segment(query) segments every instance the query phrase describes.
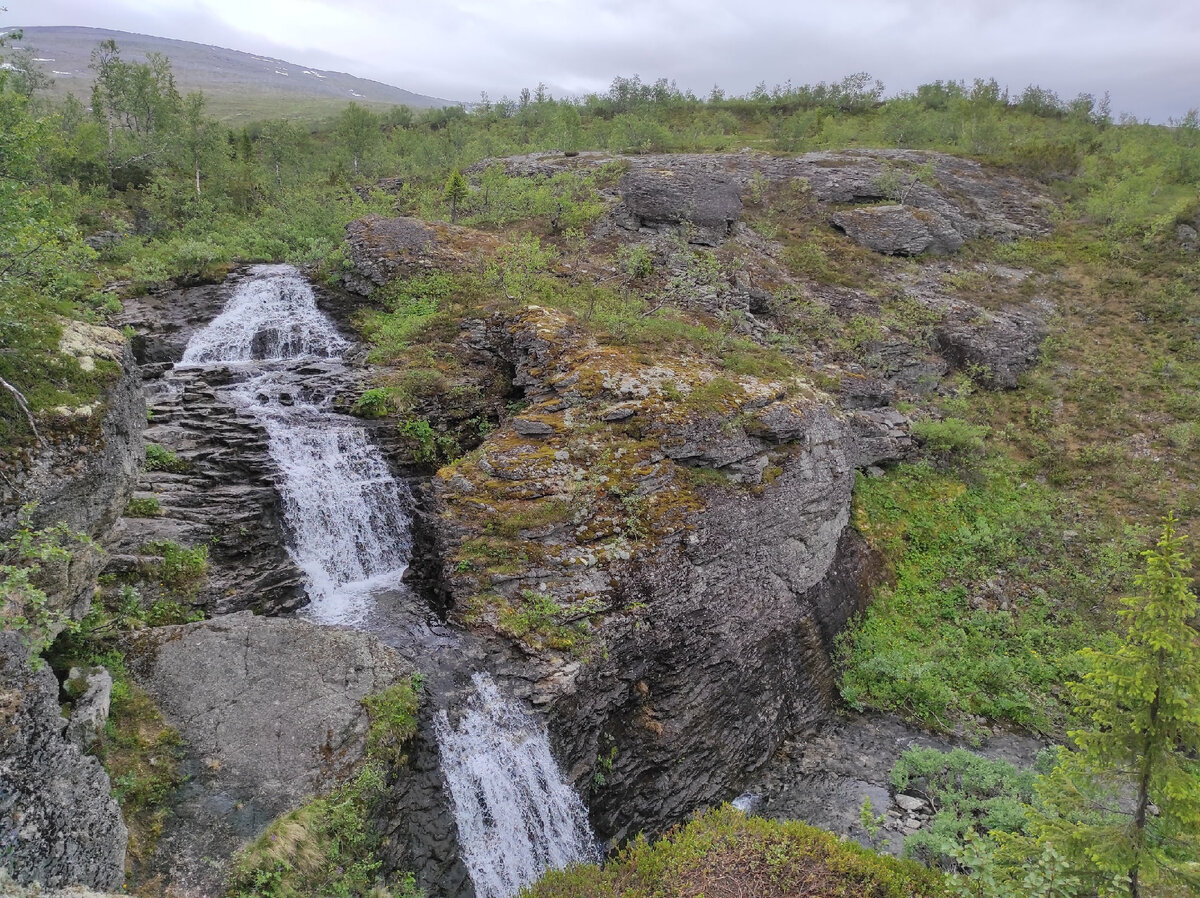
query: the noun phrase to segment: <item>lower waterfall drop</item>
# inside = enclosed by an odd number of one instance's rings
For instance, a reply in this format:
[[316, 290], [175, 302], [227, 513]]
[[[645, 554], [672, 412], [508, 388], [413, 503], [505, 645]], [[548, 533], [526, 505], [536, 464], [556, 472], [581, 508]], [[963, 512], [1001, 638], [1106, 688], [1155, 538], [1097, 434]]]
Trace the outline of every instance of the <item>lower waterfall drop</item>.
[[475, 887], [477, 898], [511, 898], [547, 871], [601, 859], [583, 803], [566, 782], [551, 753], [546, 733], [516, 703], [505, 700], [492, 680], [483, 672], [472, 675], [476, 690], [455, 728], [444, 710], [435, 723], [443, 770], [451, 792], [463, 858]]

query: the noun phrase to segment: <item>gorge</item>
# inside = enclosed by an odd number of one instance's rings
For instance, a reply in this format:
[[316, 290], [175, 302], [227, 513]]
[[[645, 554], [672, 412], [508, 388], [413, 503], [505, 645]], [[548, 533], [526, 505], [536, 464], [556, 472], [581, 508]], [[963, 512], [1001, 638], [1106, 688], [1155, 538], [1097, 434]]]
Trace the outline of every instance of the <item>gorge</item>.
[[[278, 128], [232, 135], [224, 182], [124, 181], [84, 216], [96, 281], [82, 305], [0, 306], [2, 333], [21, 333], [29, 314], [47, 343], [0, 355], [4, 385], [31, 395], [0, 458], [3, 612], [0, 666], [0, 890], [82, 886], [155, 898], [495, 898], [658, 893], [660, 875], [691, 894], [800, 894], [806, 876], [852, 895], [879, 876], [895, 894], [931, 895], [953, 881], [963, 839], [1022, 828], [1038, 757], [1077, 725], [1069, 687], [1088, 651], [1116, 645], [1115, 598], [1136, 583], [1148, 512], [1170, 495], [1195, 510], [1194, 227], [1162, 220], [1136, 238], [1080, 217], [1084, 190], [1060, 145], [1084, 125], [1065, 116], [1034, 122], [1052, 135], [1003, 158], [957, 146], [846, 138], [837, 128], [896, 126], [888, 106], [787, 114], [716, 100], [658, 110], [717, 133], [668, 149], [625, 112], [581, 110], [598, 147], [633, 140], [630, 151], [558, 148], [555, 100], [539, 100], [511, 121], [485, 110], [374, 123], [390, 163], [342, 159], [339, 129], [302, 185], [287, 182], [288, 156], [267, 162]], [[977, 773], [988, 806], [959, 813], [908, 753], [937, 749]], [[1121, 129], [1096, 127], [1090, 154]], [[655, 851], [694, 852], [678, 868]], [[858, 880], [839, 864], [878, 865]]]

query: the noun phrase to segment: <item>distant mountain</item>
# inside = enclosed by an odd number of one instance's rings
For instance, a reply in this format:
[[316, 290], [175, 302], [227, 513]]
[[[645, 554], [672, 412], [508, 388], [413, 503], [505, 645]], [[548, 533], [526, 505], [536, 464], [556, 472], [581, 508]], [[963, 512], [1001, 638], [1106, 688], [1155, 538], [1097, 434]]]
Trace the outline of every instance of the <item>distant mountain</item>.
[[387, 84], [239, 51], [197, 43], [104, 29], [68, 26], [20, 28], [24, 36], [14, 46], [35, 48], [38, 60], [55, 82], [52, 94], [62, 96], [71, 93], [88, 103], [93, 76], [88, 66], [91, 53], [102, 40], [115, 39], [125, 61], [144, 61], [148, 53], [159, 52], [169, 57], [181, 94], [200, 89], [208, 96], [212, 113], [228, 122], [286, 116], [313, 120], [335, 114], [350, 101], [373, 106], [405, 105], [416, 108], [451, 106], [451, 101], [418, 94]]

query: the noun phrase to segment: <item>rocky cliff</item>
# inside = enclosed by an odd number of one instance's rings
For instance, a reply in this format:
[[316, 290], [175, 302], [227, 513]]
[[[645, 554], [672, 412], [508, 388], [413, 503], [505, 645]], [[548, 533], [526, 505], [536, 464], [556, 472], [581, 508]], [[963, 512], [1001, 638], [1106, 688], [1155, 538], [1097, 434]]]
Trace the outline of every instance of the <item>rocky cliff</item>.
[[123, 885], [127, 832], [116, 802], [110, 793], [110, 780], [97, 759], [89, 755], [65, 733], [68, 722], [60, 712], [58, 682], [49, 667], [31, 668], [25, 644], [16, 632], [0, 632], [0, 849], [18, 884], [38, 883], [53, 888], [71, 885], [83, 885], [105, 890], [119, 889]]
[[[835, 707], [831, 642], [884, 573], [848, 523], [854, 471], [905, 457], [915, 449], [904, 417], [891, 403], [937, 389], [945, 375], [961, 370], [985, 386], [1009, 387], [1036, 358], [1051, 308], [1035, 295], [1000, 305], [957, 288], [953, 256], [972, 240], [1006, 240], [1045, 232], [1047, 201], [1028, 183], [953, 157], [895, 151], [862, 151], [776, 159], [757, 155], [629, 157], [584, 250], [566, 252], [550, 267], [553, 278], [573, 284], [614, 280], [622, 247], [646, 247], [653, 273], [628, 284], [697, 322], [756, 342], [787, 347], [787, 373], [736, 374], [709, 352], [669, 345], [645, 352], [561, 310], [525, 305], [467, 318], [438, 351], [461, 361], [459, 369], [503, 371], [522, 405], [467, 456], [442, 468], [432, 482], [425, 526], [442, 561], [440, 589], [454, 621], [513, 652], [492, 651], [490, 662], [512, 690], [543, 709], [603, 839], [659, 830], [702, 804], [730, 797], [787, 735], [809, 731]], [[368, 296], [397, 277], [480, 269], [496, 238], [466, 228], [375, 217], [350, 226], [351, 288]], [[851, 355], [842, 340], [797, 341], [795, 321], [814, 310], [855, 327], [871, 321], [870, 334]], [[603, 153], [568, 159], [550, 154], [499, 161], [510, 175], [533, 178], [614, 163]], [[787, 229], [806, 234], [829, 259], [841, 252], [857, 271], [816, 276], [787, 258], [795, 243]], [[720, 274], [699, 277], [681, 244], [702, 247]], [[1018, 286], [1026, 273], [1007, 273]]]

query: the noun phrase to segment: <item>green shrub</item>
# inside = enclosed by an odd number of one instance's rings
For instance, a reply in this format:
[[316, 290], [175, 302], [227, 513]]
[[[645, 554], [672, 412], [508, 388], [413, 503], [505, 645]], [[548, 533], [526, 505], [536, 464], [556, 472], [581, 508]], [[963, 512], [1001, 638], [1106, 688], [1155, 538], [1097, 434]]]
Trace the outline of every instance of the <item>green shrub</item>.
[[190, 466], [188, 462], [180, 458], [173, 452], [160, 445], [151, 443], [146, 445], [146, 455], [145, 470], [150, 471], [162, 471], [174, 473], [183, 473], [189, 470]]
[[18, 631], [28, 646], [34, 667], [39, 668], [42, 663], [40, 655], [59, 631], [75, 629], [75, 623], [64, 608], [55, 607], [44, 589], [46, 578], [65, 575], [77, 550], [95, 546], [85, 534], [72, 531], [65, 523], [35, 530], [30, 523], [35, 505], [25, 505], [19, 514], [17, 530], [0, 548], [0, 576], [0, 622], [5, 628]]
[[208, 572], [208, 547], [203, 545], [187, 549], [174, 541], [164, 540], [146, 544], [142, 550], [148, 554], [159, 556], [153, 567], [152, 574], [159, 582], [162, 587], [172, 591], [191, 592], [203, 582]]
[[618, 253], [618, 263], [627, 276], [634, 279], [646, 278], [654, 272], [654, 256], [647, 247], [641, 244], [636, 245], [622, 247]]
[[391, 409], [391, 403], [388, 390], [384, 388], [372, 388], [365, 391], [355, 402], [350, 412], [359, 417], [373, 419], [385, 417]]
[[1037, 773], [1033, 770], [1020, 770], [1008, 762], [990, 760], [963, 749], [955, 749], [948, 753], [920, 747], [907, 750], [894, 765], [890, 778], [893, 789], [921, 795], [937, 810], [929, 828], [905, 837], [904, 854], [927, 865], [951, 869], [957, 852], [962, 850], [968, 831], [983, 834], [995, 831], [1019, 833], [1026, 829], [1026, 805], [1032, 800]]
[[124, 513], [128, 517], [153, 517], [161, 514], [161, 507], [158, 498], [153, 496], [147, 497], [139, 497], [131, 498], [127, 504]]
[[911, 426], [913, 436], [924, 445], [935, 451], [966, 455], [979, 455], [985, 450], [985, 439], [990, 431], [986, 426], [971, 424], [959, 418], [947, 418], [940, 420], [914, 421]]

